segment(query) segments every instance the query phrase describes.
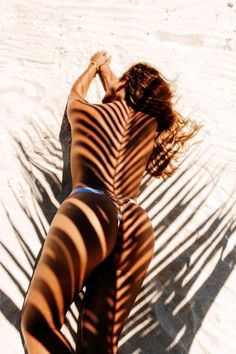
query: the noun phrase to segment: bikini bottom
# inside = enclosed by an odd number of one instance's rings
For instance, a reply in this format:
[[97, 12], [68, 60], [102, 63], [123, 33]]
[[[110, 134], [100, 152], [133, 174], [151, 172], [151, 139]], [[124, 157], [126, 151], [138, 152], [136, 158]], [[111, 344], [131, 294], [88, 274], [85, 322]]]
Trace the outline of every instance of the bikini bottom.
[[115, 196], [108, 192], [103, 190], [86, 186], [82, 186], [84, 187], [78, 187], [72, 190], [72, 191], [70, 194], [70, 196], [76, 193], [85, 192], [92, 192], [97, 194], [104, 195], [110, 199], [112, 201], [116, 208], [118, 213], [118, 227], [119, 227], [122, 217], [122, 213], [121, 211], [124, 207], [130, 203], [132, 203], [136, 204], [138, 203], [134, 200], [128, 197], [119, 197]]

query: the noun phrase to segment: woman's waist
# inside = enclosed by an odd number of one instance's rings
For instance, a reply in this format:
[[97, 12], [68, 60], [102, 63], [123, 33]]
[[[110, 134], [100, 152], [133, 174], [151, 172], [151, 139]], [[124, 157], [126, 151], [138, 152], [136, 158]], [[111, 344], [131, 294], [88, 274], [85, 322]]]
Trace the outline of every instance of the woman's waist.
[[119, 205], [123, 205], [126, 204], [131, 201], [137, 203], [135, 194], [131, 194], [125, 191], [123, 191], [116, 189], [112, 186], [107, 185], [101, 181], [91, 181], [81, 180], [74, 183], [73, 182], [72, 192], [80, 188], [86, 188], [86, 187], [92, 190], [99, 192], [108, 196]]
[[121, 175], [118, 181], [109, 174], [105, 175], [102, 171], [98, 171], [94, 169], [80, 165], [80, 168], [75, 169], [71, 165], [72, 185], [73, 189], [79, 186], [83, 186], [83, 185], [94, 188], [100, 189], [116, 197], [122, 198], [125, 197], [129, 198], [136, 199], [139, 191], [136, 183], [135, 186], [136, 188], [130, 189], [132, 188], [125, 188], [127, 181], [123, 181]]

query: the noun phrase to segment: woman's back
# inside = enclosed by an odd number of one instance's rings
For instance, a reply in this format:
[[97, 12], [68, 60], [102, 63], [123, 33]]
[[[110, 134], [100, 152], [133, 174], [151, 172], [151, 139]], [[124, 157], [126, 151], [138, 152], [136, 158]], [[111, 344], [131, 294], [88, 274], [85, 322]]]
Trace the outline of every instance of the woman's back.
[[68, 104], [67, 113], [71, 126], [72, 135], [71, 154], [71, 167], [73, 188], [82, 183], [92, 187], [103, 188], [116, 196], [121, 195], [132, 198], [136, 198], [138, 194], [142, 178], [148, 161], [153, 148], [157, 126], [156, 118], [153, 118], [141, 112], [137, 112], [129, 108], [125, 100], [119, 100], [104, 104], [90, 104], [85, 101], [79, 100], [74, 100]]

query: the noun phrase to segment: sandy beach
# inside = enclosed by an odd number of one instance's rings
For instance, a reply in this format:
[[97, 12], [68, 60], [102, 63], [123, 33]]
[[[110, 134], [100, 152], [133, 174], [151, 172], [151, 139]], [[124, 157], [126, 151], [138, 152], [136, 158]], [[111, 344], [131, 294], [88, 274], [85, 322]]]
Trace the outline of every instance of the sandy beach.
[[[50, 223], [62, 199], [61, 186], [63, 165], [62, 150], [59, 138], [67, 97], [72, 84], [88, 65], [91, 55], [99, 50], [105, 49], [112, 54], [111, 68], [120, 76], [133, 62], [146, 61], [154, 64], [171, 83], [175, 94], [175, 106], [178, 111], [202, 124], [202, 128], [190, 145], [176, 173], [166, 181], [145, 177], [138, 201], [147, 211], [152, 220], [156, 239], [155, 252], [141, 292], [134, 306], [120, 341], [120, 354], [232, 354], [236, 352], [235, 332], [236, 324], [236, 273], [235, 268], [236, 222], [235, 218], [236, 202], [236, 2], [220, 0], [207, 1], [191, 0], [152, 0], [88, 1], [32, 0], [13, 1], [1, 0], [0, 80], [1, 104], [0, 156], [1, 166], [0, 180], [1, 270], [1, 307], [0, 328], [1, 354], [25, 354], [19, 328], [19, 318], [24, 299], [39, 251], [43, 243]], [[78, 329], [80, 302], [71, 306], [63, 331], [79, 354]], [[94, 80], [86, 98], [92, 102], [100, 102], [104, 94], [98, 75]]]

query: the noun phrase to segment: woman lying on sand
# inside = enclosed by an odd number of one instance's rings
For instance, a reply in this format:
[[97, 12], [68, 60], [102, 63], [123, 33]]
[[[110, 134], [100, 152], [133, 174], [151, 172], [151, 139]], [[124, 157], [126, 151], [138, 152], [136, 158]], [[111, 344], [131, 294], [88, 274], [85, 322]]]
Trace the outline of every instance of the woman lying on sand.
[[[84, 301], [82, 340], [80, 352], [84, 354], [114, 354], [118, 352], [118, 342], [120, 334], [144, 279], [149, 264], [153, 254], [154, 234], [151, 222], [146, 212], [136, 201], [145, 171], [155, 177], [168, 177], [175, 171], [174, 161], [184, 145], [195, 133], [198, 128], [192, 121], [183, 119], [174, 109], [171, 102], [172, 93], [168, 84], [159, 71], [151, 65], [143, 62], [132, 65], [118, 80], [110, 68], [110, 55], [105, 51], [99, 51], [93, 55], [87, 68], [72, 86], [67, 102], [67, 114], [72, 133], [71, 158], [72, 192], [61, 204], [51, 224], [22, 309], [21, 326], [27, 349], [30, 354], [65, 354], [74, 352], [67, 340], [60, 331], [65, 319], [66, 312], [85, 284], [87, 289]], [[106, 92], [101, 104], [92, 104], [85, 100], [86, 94], [92, 81], [98, 72]]]

